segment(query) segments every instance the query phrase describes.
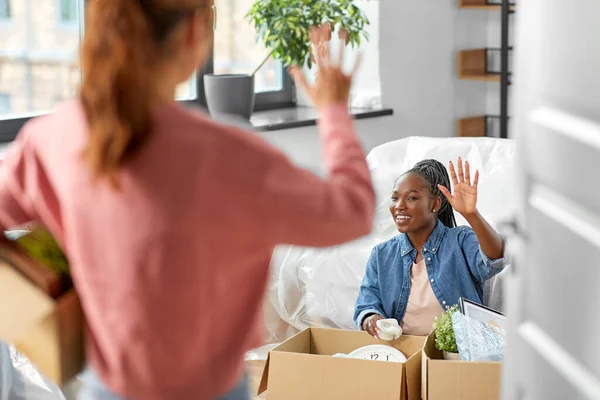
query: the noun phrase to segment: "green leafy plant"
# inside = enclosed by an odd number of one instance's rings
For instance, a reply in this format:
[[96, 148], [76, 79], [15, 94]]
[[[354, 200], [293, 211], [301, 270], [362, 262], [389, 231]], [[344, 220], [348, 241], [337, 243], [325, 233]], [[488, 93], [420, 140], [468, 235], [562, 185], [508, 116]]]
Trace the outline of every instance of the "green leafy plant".
[[258, 39], [263, 43], [266, 48], [272, 50], [254, 72], [258, 71], [263, 64], [272, 56], [281, 61], [284, 66], [295, 65], [312, 67], [309, 31], [314, 26], [330, 24], [335, 32], [345, 29], [348, 33], [347, 41], [353, 48], [360, 45], [361, 37], [368, 42], [368, 34], [364, 28], [370, 23], [364, 12], [355, 5], [353, 0], [257, 0], [251, 7], [246, 16], [252, 23], [258, 35]]
[[458, 311], [458, 304], [451, 307], [448, 307], [446, 311], [442, 316], [434, 318], [433, 328], [435, 329], [436, 341], [436, 347], [440, 350], [452, 353], [458, 353], [458, 350], [455, 338], [452, 322], [452, 315]]
[[50, 232], [41, 226], [35, 226], [27, 233], [17, 238], [16, 241], [17, 245], [30, 257], [59, 274], [66, 276], [70, 276], [68, 260], [60, 247]]

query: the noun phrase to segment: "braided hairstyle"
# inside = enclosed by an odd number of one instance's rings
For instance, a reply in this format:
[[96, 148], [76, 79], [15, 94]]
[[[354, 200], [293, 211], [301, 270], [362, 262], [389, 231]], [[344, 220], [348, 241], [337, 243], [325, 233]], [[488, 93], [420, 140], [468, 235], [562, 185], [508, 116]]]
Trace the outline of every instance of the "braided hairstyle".
[[438, 188], [438, 184], [444, 186], [449, 190], [451, 189], [450, 178], [446, 167], [439, 161], [432, 159], [427, 159], [419, 162], [402, 176], [412, 173], [421, 177], [426, 184], [428, 184], [430, 192], [433, 197], [441, 197], [441, 206], [438, 213], [438, 218], [447, 228], [453, 228], [457, 226], [453, 209], [447, 199]]

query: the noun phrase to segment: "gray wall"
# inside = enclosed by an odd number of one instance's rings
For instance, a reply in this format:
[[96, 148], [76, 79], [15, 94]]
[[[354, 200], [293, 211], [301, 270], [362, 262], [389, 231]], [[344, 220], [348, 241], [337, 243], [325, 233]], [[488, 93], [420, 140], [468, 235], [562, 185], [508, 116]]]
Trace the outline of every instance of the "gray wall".
[[[456, 77], [456, 51], [462, 49], [487, 47], [488, 16], [486, 11], [462, 10], [458, 8], [458, 0], [425, 0], [409, 2], [404, 0], [379, 0], [379, 15], [380, 69], [383, 105], [394, 110], [394, 116], [357, 121], [359, 135], [367, 152], [376, 145], [408, 136], [446, 137], [455, 135], [456, 118], [486, 113], [486, 84], [482, 82], [459, 81]], [[261, 134], [288, 154], [301, 165], [316, 171], [321, 170], [320, 155], [316, 127], [268, 132]]]
[[[320, 173], [324, 172], [321, 160], [321, 153], [318, 132], [316, 127], [303, 127], [305, 128], [289, 129], [278, 131], [261, 132], [259, 134], [277, 147], [283, 150], [295, 163], [316, 173]], [[356, 121], [356, 126], [361, 143], [367, 152], [374, 147], [389, 141], [399, 138], [394, 127], [397, 118], [388, 116]]]

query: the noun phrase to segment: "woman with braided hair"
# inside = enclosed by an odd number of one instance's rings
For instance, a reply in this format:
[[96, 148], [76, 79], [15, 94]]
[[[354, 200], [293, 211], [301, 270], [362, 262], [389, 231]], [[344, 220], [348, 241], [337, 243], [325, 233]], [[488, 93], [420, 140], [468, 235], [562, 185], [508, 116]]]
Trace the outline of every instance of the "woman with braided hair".
[[[356, 304], [354, 319], [358, 327], [378, 338], [377, 320], [391, 318], [397, 319], [406, 335], [427, 335], [431, 332], [433, 319], [442, 314], [447, 307], [457, 303], [460, 297], [482, 303], [484, 283], [504, 268], [504, 244], [501, 238], [476, 209], [479, 172], [475, 172], [472, 183], [469, 164], [458, 158], [458, 174], [451, 161], [450, 168], [454, 192], [450, 193], [450, 178], [444, 165], [435, 160], [425, 160], [418, 163], [396, 181], [391, 196], [390, 211], [400, 235], [376, 246], [372, 251]], [[459, 212], [470, 225], [457, 227], [454, 212]]]

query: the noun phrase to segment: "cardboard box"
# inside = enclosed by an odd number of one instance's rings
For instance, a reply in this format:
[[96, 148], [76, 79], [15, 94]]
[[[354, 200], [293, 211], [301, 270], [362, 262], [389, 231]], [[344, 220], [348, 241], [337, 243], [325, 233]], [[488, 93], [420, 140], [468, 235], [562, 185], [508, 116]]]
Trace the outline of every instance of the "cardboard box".
[[438, 350], [435, 345], [435, 331], [427, 337], [422, 354], [422, 400], [501, 400], [501, 387], [502, 363], [496, 362], [477, 362], [444, 360], [442, 351]]
[[[289, 339], [270, 351], [258, 393], [260, 394], [267, 390], [267, 399], [272, 400], [293, 400], [297, 399], [326, 400], [370, 400], [375, 399], [398, 400], [420, 400], [421, 360], [421, 351], [426, 337], [403, 336], [394, 342], [379, 342], [364, 332], [332, 329], [309, 328]], [[331, 357], [338, 353], [347, 354], [363, 346], [386, 343], [398, 349], [409, 359], [404, 363]]]
[[0, 339], [8, 343], [14, 344], [17, 349], [31, 360], [43, 374], [61, 386], [81, 371], [84, 363], [83, 330], [83, 315], [77, 295], [72, 289], [54, 298], [8, 262], [0, 259]]

